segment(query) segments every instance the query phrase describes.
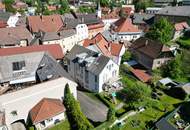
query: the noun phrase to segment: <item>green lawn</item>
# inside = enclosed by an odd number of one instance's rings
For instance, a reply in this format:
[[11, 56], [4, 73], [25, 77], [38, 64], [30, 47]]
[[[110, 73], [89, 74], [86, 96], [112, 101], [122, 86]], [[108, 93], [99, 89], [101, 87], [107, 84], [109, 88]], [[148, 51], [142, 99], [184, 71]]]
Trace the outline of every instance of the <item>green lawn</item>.
[[[159, 100], [157, 105], [159, 109], [155, 108], [156, 107], [151, 107], [147, 108], [144, 112], [136, 114], [135, 116], [131, 117], [129, 117], [126, 121], [126, 125], [121, 129], [124, 130], [142, 130], [146, 129], [146, 125], [149, 121], [153, 121], [153, 122], [158, 120], [161, 117], [167, 112], [172, 111], [175, 107], [174, 108], [173, 104], [177, 104], [183, 101], [180, 100], [172, 97], [171, 97], [167, 95], [162, 92], [163, 94], [164, 95], [160, 96], [160, 100]], [[132, 124], [133, 124], [132, 122], [134, 121], [138, 121], [139, 123], [137, 127], [133, 127]], [[166, 112], [163, 111], [163, 108], [167, 109], [166, 110]]]
[[70, 125], [68, 121], [69, 120], [66, 120], [48, 129], [49, 130], [70, 130]]

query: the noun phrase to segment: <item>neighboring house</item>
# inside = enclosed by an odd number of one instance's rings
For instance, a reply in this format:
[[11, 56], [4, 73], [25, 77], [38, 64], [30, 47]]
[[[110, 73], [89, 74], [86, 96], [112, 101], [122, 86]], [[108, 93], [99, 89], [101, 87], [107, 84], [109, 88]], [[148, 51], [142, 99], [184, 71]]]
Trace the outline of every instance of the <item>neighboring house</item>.
[[137, 26], [139, 26], [137, 27], [145, 32], [147, 32], [147, 31], [154, 22], [154, 15], [153, 14], [139, 13], [135, 13], [131, 16], [132, 22], [133, 24]]
[[5, 4], [2, 4], [4, 3], [0, 1], [0, 13], [7, 11], [5, 9]]
[[132, 20], [129, 18], [120, 18], [119, 20], [114, 23], [111, 27], [112, 39], [115, 41], [132, 41], [137, 39], [143, 35], [143, 32], [142, 31], [138, 29], [138, 27], [132, 24]]
[[7, 27], [7, 22], [9, 18], [12, 14], [8, 12], [0, 12], [0, 28], [4, 28]]
[[76, 44], [66, 56], [65, 56], [67, 61], [68, 67], [68, 72], [75, 81], [82, 87], [89, 90], [94, 92], [98, 92], [98, 93], [103, 91], [105, 83], [107, 83], [110, 79], [114, 78], [118, 78], [119, 74], [119, 65], [118, 65], [113, 61], [109, 58], [99, 53], [93, 51], [82, 46], [77, 45]]
[[16, 1], [12, 6], [14, 9], [19, 10], [26, 10], [28, 6], [27, 4], [22, 1]]
[[172, 23], [176, 23], [183, 22], [185, 22], [183, 21], [188, 22], [190, 18], [190, 11], [187, 10], [190, 10], [190, 6], [169, 6], [167, 7], [166, 7], [157, 12], [155, 16], [155, 21], [157, 21], [161, 18], [166, 18]]
[[46, 16], [43, 15], [39, 16], [28, 16], [27, 19], [27, 24], [29, 29], [32, 34], [35, 34], [41, 31], [46, 32], [57, 32], [61, 30], [63, 28], [64, 24], [60, 15], [48, 15]]
[[[28, 87], [27, 88], [11, 92], [11, 93], [4, 94], [0, 96], [0, 109], [1, 111], [4, 115], [4, 124], [10, 129], [8, 130], [12, 130], [12, 127], [15, 123], [16, 122], [20, 121], [27, 122], [29, 112], [34, 106], [44, 98], [51, 98], [58, 99], [62, 101], [64, 97], [65, 91], [64, 93], [65, 87], [65, 86], [68, 82], [70, 88], [71, 94], [72, 92], [75, 98], [77, 97], [77, 94], [76, 89], [77, 85], [74, 81], [73, 83], [72, 79], [67, 76], [66, 77], [62, 77], [57, 79], [48, 81], [43, 83]], [[66, 73], [65, 71], [65, 75], [69, 75]]]
[[158, 7], [164, 7], [173, 5], [174, 3], [178, 4], [183, 1], [181, 0], [155, 0], [153, 1], [155, 6]]
[[86, 24], [85, 25], [83, 17], [82, 19], [77, 19], [70, 17], [69, 17], [66, 15], [65, 14], [62, 18], [65, 24], [65, 28], [68, 29], [75, 29], [77, 34], [78, 40], [76, 41], [80, 42], [87, 38], [88, 38], [88, 28]]
[[[3, 86], [8, 89], [12, 89], [12, 87], [17, 86], [21, 86], [21, 88], [26, 87], [23, 85], [30, 84], [34, 84], [39, 82], [43, 82], [52, 79], [54, 79], [65, 76], [65, 72], [61, 65], [47, 52], [43, 52], [42, 51], [38, 52], [34, 52], [18, 54], [13, 55], [1, 56], [0, 59], [0, 71], [1, 69], [0, 82], [1, 86]], [[2, 87], [3, 88], [1, 92], [2, 93], [4, 93], [4, 88]]]
[[23, 27], [19, 26], [21, 27], [16, 27], [4, 28], [0, 28], [0, 48], [12, 47], [19, 46], [25, 46], [30, 45], [30, 41], [31, 42], [33, 38], [31, 34], [27, 29], [28, 28]]
[[42, 130], [46, 128], [50, 127], [56, 124], [65, 119], [65, 112], [66, 110], [61, 100], [59, 99], [48, 98], [44, 98], [36, 104], [30, 111], [29, 114], [29, 118], [30, 118], [32, 122], [35, 126], [37, 130]]
[[119, 44], [111, 42], [108, 42], [101, 33], [98, 33], [96, 36], [91, 39], [86, 39], [83, 44], [83, 46], [91, 50], [102, 54], [106, 56], [111, 58], [116, 64], [120, 65], [121, 59], [121, 58], [125, 52], [125, 48], [124, 44]]
[[18, 12], [14, 15], [9, 17], [8, 21], [7, 22], [8, 27], [16, 27], [16, 23], [18, 22], [19, 18], [20, 16], [21, 18], [21, 14], [18, 13]]
[[145, 13], [150, 14], [155, 14], [160, 10], [163, 8], [155, 7], [148, 7], [147, 9], [146, 7]]
[[65, 29], [67, 30], [63, 30], [58, 32], [45, 32], [43, 33], [42, 31], [42, 35], [40, 39], [40, 42], [45, 45], [52, 44], [59, 44], [61, 47], [63, 52], [65, 53], [71, 50], [74, 45], [78, 43], [78, 38], [75, 30], [73, 29]]
[[21, 47], [5, 48], [1, 48], [0, 51], [0, 56], [7, 56], [19, 54], [28, 53], [36, 52], [40, 52], [42, 51], [47, 52], [53, 56], [53, 58], [57, 60], [58, 61], [63, 60], [64, 56], [63, 52], [62, 51], [62, 47], [61, 49], [60, 45], [56, 44], [52, 44], [50, 45], [37, 45], [31, 46]]
[[167, 46], [156, 41], [151, 40], [143, 37], [142, 37], [138, 39], [131, 45], [130, 50], [134, 56], [136, 60], [137, 61], [142, 65], [148, 69], [152, 70], [162, 66], [163, 65], [169, 63], [167, 62], [174, 58], [174, 54], [173, 53]]
[[103, 32], [104, 24], [101, 19], [102, 18], [97, 17], [97, 14], [78, 14], [76, 15], [77, 19], [81, 19], [83, 23], [87, 25], [88, 29], [88, 34], [89, 32], [88, 37], [91, 38], [93, 37], [100, 32]]
[[181, 23], [177, 23], [173, 26], [175, 27], [174, 33], [173, 40], [175, 40], [180, 37], [184, 35], [184, 33], [188, 28], [189, 30], [189, 24], [188, 26], [187, 22], [179, 22]]
[[101, 9], [103, 10], [102, 18], [101, 16], [103, 23], [104, 21], [104, 30], [108, 30], [111, 25], [112, 24], [117, 21], [120, 17], [121, 11], [123, 14], [124, 15], [129, 16], [133, 13], [134, 9], [133, 11], [132, 7], [124, 7], [120, 8], [115, 8], [112, 10], [108, 9], [110, 8], [105, 8]]

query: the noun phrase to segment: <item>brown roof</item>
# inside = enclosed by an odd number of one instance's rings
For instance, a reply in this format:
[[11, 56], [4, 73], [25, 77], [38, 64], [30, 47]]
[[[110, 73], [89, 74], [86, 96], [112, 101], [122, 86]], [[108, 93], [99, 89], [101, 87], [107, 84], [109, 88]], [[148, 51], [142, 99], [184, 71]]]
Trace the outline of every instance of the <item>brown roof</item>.
[[91, 39], [88, 39], [84, 40], [83, 46], [86, 47], [90, 46], [91, 45], [96, 45], [99, 49], [104, 55], [109, 57], [112, 56], [119, 56], [121, 50], [123, 46], [123, 44], [119, 44], [110, 42], [107, 41], [101, 33], [98, 33], [96, 36]]
[[39, 32], [39, 30], [46, 32], [56, 32], [60, 30], [63, 26], [64, 25], [60, 15], [50, 15], [48, 16], [30, 16], [27, 18], [28, 22], [29, 28], [31, 31], [32, 32]]
[[137, 26], [136, 28], [136, 26], [132, 24], [132, 22], [130, 18], [121, 18], [115, 22], [114, 25], [114, 29], [112, 29], [116, 32], [140, 32], [140, 30], [139, 30]]
[[65, 108], [61, 101], [59, 99], [55, 99], [45, 98], [43, 99], [32, 108], [29, 113], [30, 113], [30, 115], [31, 119], [34, 124], [50, 118], [55, 116], [61, 113], [65, 112]]
[[146, 38], [142, 37], [138, 39], [132, 43], [131, 48], [132, 49], [136, 51], [138, 51], [152, 58], [157, 58], [161, 53], [162, 52], [171, 52], [171, 50], [165, 45], [160, 43], [160, 42], [148, 39], [149, 38]]
[[91, 30], [101, 28], [105, 27], [104, 26], [103, 22], [100, 22], [102, 23], [88, 25], [88, 29]]
[[181, 23], [176, 23], [175, 26], [175, 30], [177, 31], [181, 31], [190, 27], [189, 26], [187, 23], [188, 22], [179, 22]]
[[56, 59], [63, 59], [64, 55], [63, 56], [63, 52], [59, 44], [52, 44], [50, 45], [38, 45], [23, 47], [6, 48], [1, 48], [0, 51], [0, 56], [4, 56], [13, 55], [27, 53], [36, 52], [43, 51], [47, 51]]
[[19, 43], [21, 39], [22, 40], [26, 40], [24, 39], [28, 40], [29, 44], [30, 43], [32, 39], [32, 35], [27, 29], [27, 28], [19, 26], [18, 27], [2, 28], [0, 28], [0, 45], [15, 45]]
[[143, 70], [130, 68], [132, 69], [130, 69], [131, 71], [134, 75], [136, 77], [141, 81], [146, 83], [146, 82], [150, 81], [151, 78], [152, 77]]

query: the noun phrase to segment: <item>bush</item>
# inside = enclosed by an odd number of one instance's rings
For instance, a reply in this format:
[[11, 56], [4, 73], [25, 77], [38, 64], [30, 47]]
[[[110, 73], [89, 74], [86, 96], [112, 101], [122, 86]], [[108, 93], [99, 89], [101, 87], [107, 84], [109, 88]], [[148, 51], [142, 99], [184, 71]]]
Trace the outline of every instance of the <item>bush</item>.
[[105, 99], [104, 95], [100, 94], [96, 94], [96, 97], [102, 101], [107, 107], [113, 107], [113, 104], [109, 102], [109, 101]]
[[113, 107], [110, 107], [107, 114], [107, 121], [114, 121], [116, 119], [115, 115], [115, 111]]

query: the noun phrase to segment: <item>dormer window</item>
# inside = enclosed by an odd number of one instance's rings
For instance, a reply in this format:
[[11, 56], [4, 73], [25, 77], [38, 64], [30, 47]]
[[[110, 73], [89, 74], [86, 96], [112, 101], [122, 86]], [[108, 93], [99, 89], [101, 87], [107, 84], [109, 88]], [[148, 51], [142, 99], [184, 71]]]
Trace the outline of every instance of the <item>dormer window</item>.
[[16, 71], [23, 70], [26, 65], [25, 66], [25, 61], [21, 61], [17, 62], [13, 62], [12, 64], [13, 66], [13, 71]]

